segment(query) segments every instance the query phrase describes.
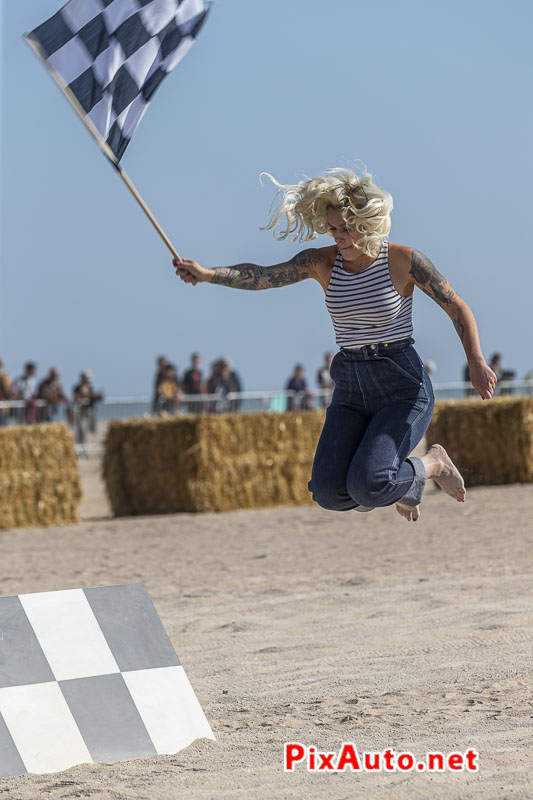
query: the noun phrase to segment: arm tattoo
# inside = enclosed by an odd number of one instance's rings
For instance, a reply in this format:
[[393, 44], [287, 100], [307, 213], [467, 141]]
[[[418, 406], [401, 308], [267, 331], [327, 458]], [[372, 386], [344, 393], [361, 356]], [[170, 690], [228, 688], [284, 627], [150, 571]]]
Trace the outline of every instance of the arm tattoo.
[[453, 319], [453, 323], [456, 330], [462, 343], [464, 341], [465, 327], [464, 322], [461, 315], [457, 314]]
[[429, 296], [441, 305], [446, 306], [452, 303], [456, 297], [456, 294], [447, 281], [437, 270], [430, 260], [414, 248], [412, 252], [410, 274], [417, 285]]
[[284, 286], [298, 282], [311, 277], [314, 267], [322, 261], [322, 257], [316, 249], [309, 249], [294, 256], [290, 261], [268, 267], [264, 267], [249, 263], [245, 263], [225, 268], [217, 268], [210, 283], [229, 286], [235, 288], [250, 290], [264, 289]]

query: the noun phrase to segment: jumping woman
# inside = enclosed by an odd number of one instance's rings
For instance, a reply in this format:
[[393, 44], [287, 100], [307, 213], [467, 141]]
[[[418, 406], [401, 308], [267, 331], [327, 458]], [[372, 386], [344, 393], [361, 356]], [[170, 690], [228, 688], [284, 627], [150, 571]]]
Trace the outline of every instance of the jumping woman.
[[493, 396], [497, 378], [483, 357], [476, 322], [470, 309], [426, 256], [417, 249], [387, 241], [393, 197], [374, 183], [371, 175], [365, 172], [361, 178], [348, 169], [337, 169], [295, 185], [282, 185], [265, 172], [278, 188], [270, 219], [263, 230], [273, 229], [284, 216], [285, 225], [278, 238], [283, 240], [294, 233], [293, 241], [310, 241], [317, 234], [330, 234], [336, 244], [302, 251], [286, 262], [266, 267], [245, 263], [229, 267], [206, 268], [190, 258], [173, 262], [177, 275], [187, 283], [207, 282], [240, 289], [255, 290], [286, 286], [312, 277], [322, 286], [339, 348], [330, 367], [335, 388], [316, 451], [309, 488], [315, 501], [325, 509], [367, 511], [392, 504], [407, 521], [417, 521], [426, 480], [433, 479], [445, 493], [461, 503], [465, 498], [464, 480], [442, 446], [435, 443], [422, 458], [408, 457], [425, 434], [432, 416], [434, 399], [431, 381], [413, 345], [412, 298], [416, 286], [428, 295], [449, 315], [461, 340], [469, 366], [472, 385], [484, 400]]

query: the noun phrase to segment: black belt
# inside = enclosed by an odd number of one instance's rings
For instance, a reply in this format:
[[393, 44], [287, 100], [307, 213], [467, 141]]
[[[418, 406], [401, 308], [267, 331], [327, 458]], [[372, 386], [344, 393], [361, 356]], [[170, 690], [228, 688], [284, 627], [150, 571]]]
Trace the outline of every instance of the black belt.
[[354, 349], [349, 349], [341, 348], [340, 352], [342, 353], [343, 357], [350, 361], [369, 360], [375, 357], [385, 356], [405, 349], [414, 343], [413, 337], [386, 343], [388, 342], [381, 342], [374, 344], [366, 345], [360, 348]]

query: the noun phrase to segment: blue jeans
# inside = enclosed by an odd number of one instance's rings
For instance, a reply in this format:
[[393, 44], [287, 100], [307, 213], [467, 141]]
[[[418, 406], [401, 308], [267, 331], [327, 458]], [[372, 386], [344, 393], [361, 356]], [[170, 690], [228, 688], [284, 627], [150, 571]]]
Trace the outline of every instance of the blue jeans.
[[427, 429], [433, 413], [434, 399], [431, 381], [413, 345], [413, 338], [387, 344], [368, 345], [358, 350], [340, 350], [333, 359], [330, 369], [335, 388], [315, 455], [309, 487], [315, 501], [324, 508], [341, 511], [354, 509], [364, 511], [401, 502], [412, 507], [420, 503], [426, 480], [425, 469], [420, 459], [408, 457]]

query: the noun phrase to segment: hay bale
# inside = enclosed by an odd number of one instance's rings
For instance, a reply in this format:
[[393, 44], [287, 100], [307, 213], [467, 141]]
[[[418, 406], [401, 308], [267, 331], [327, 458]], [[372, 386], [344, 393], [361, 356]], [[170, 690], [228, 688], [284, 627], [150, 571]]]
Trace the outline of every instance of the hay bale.
[[428, 445], [438, 442], [443, 445], [464, 476], [466, 486], [490, 485], [533, 482], [533, 397], [503, 397], [485, 401], [470, 399], [437, 403], [432, 421], [427, 433]]
[[103, 475], [111, 505], [116, 515], [230, 510], [306, 504], [313, 501], [307, 488], [314, 453], [324, 420], [324, 412], [304, 412], [184, 416], [165, 419], [141, 419], [111, 423], [108, 428], [103, 465]]
[[0, 428], [0, 529], [26, 527], [59, 525], [79, 522], [78, 511], [81, 496], [81, 485], [73, 439], [67, 425], [60, 423], [53, 424], [12, 426]]

